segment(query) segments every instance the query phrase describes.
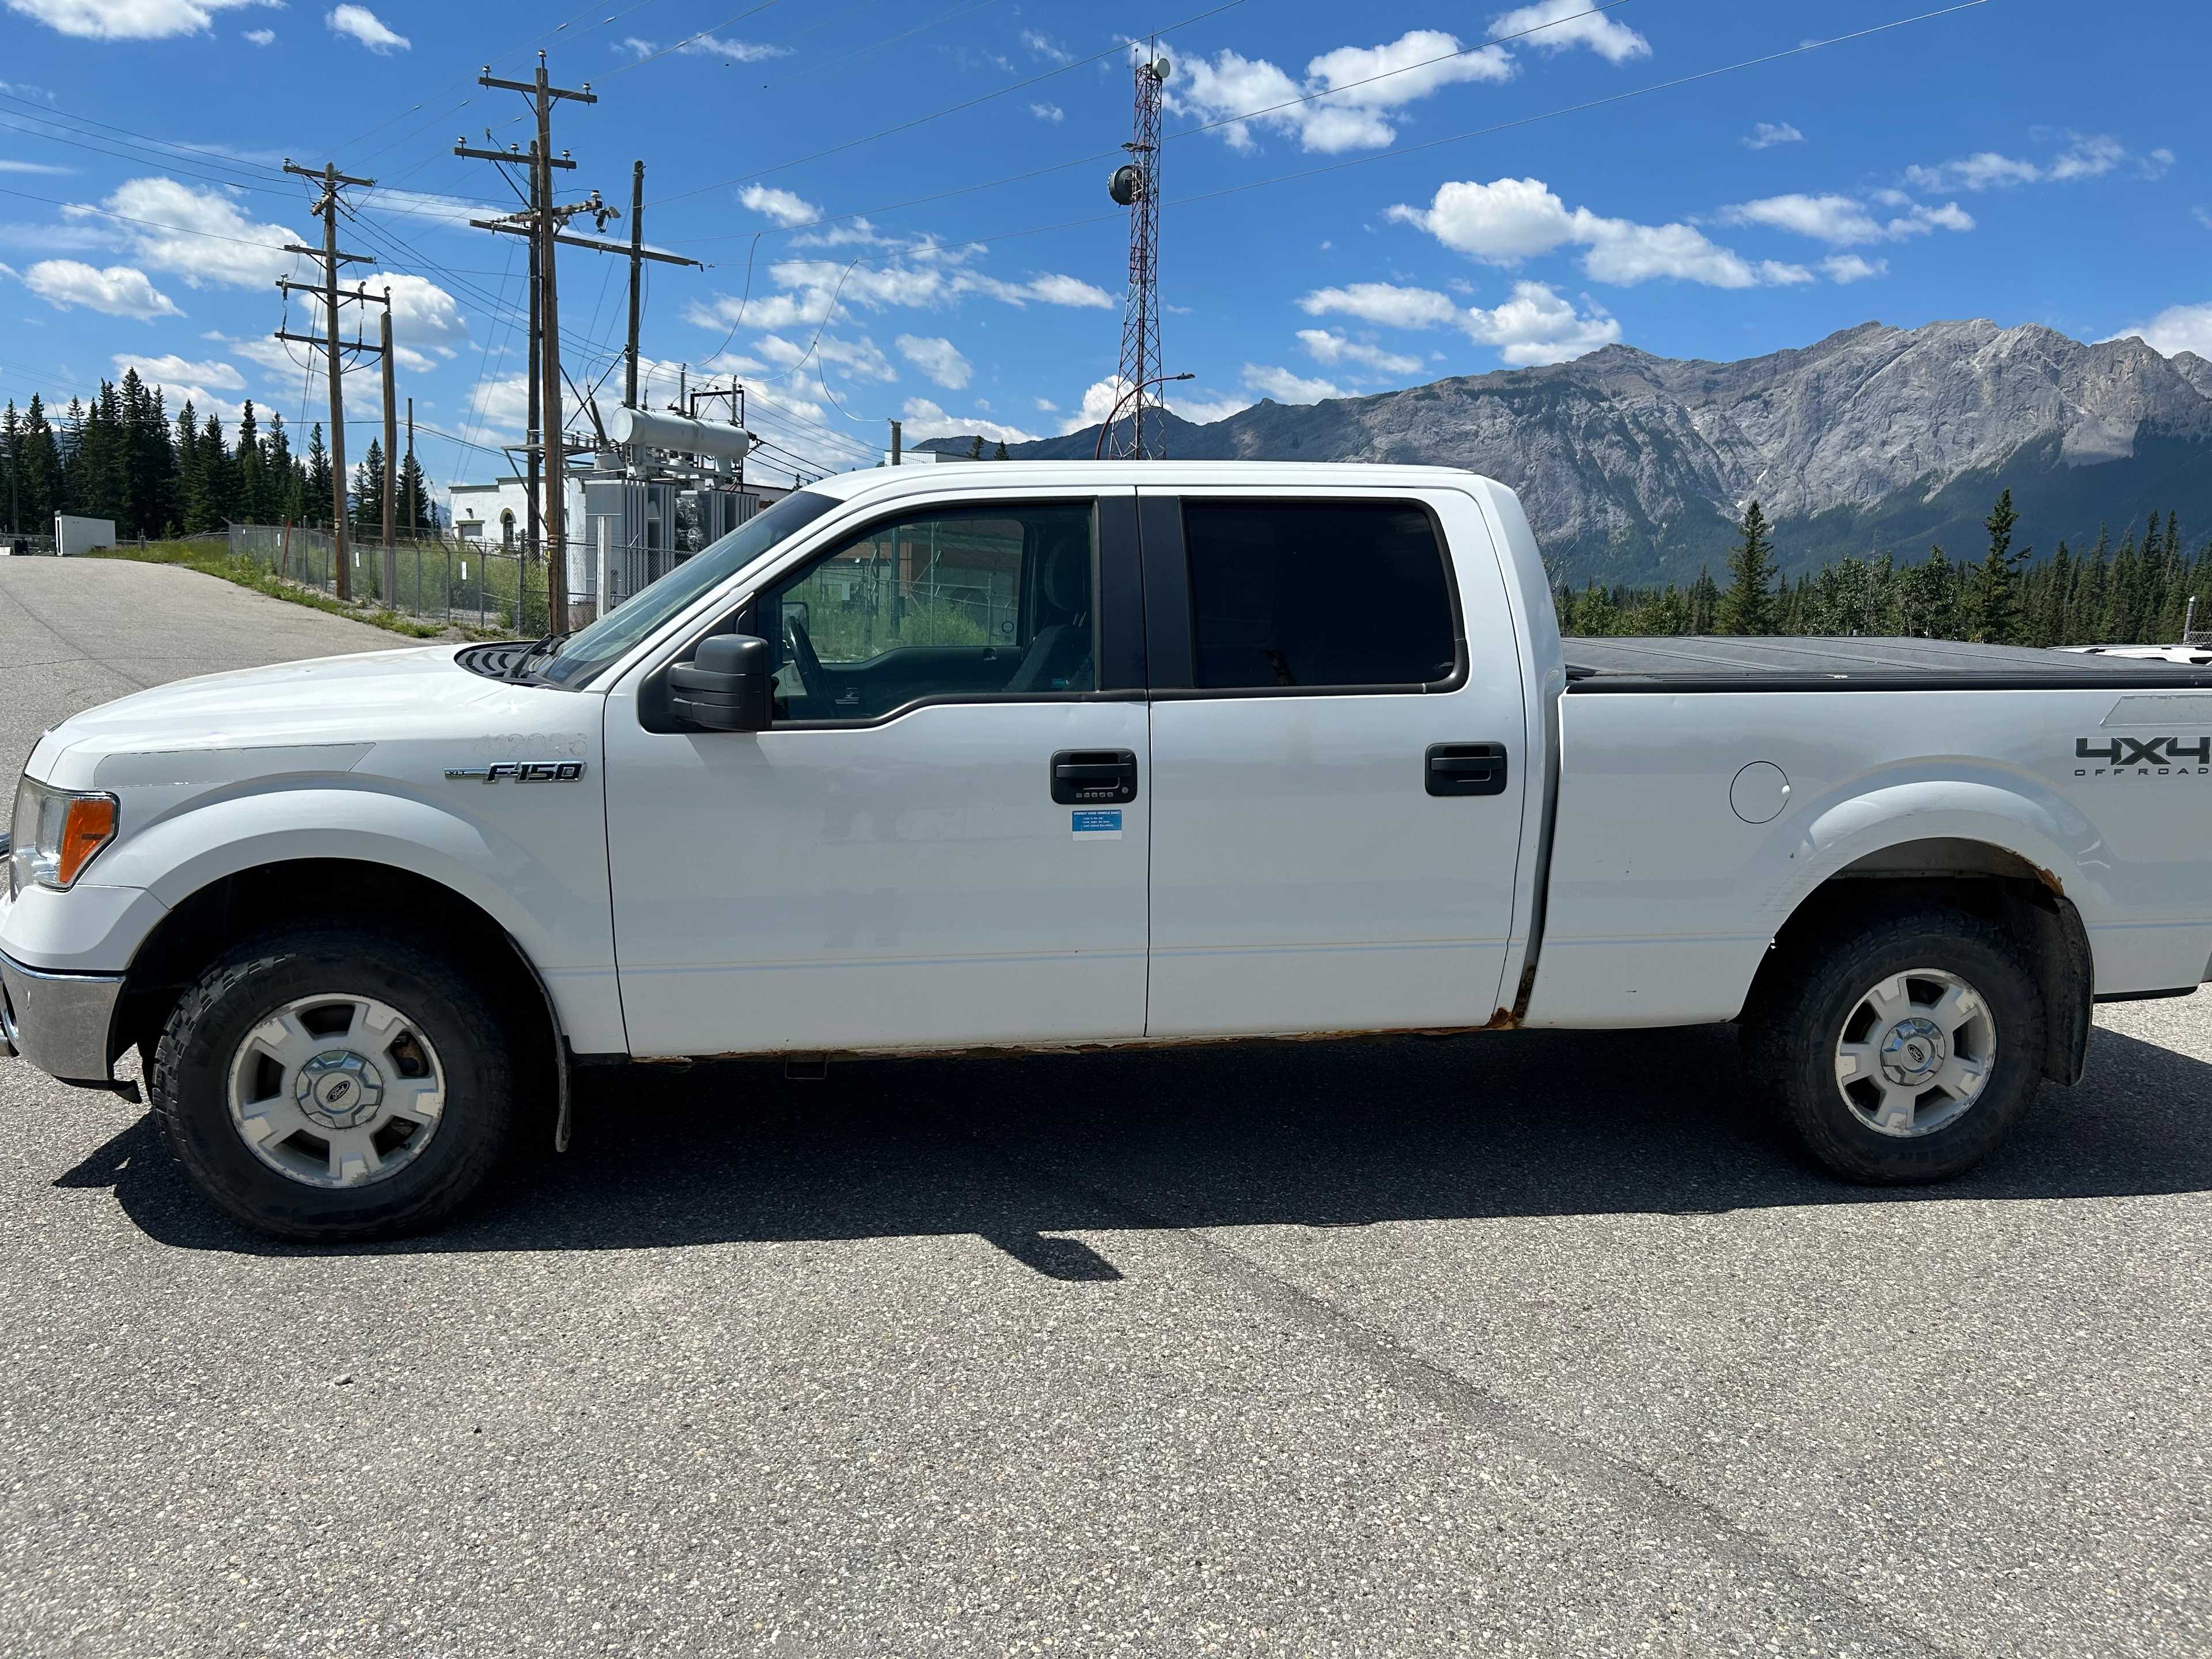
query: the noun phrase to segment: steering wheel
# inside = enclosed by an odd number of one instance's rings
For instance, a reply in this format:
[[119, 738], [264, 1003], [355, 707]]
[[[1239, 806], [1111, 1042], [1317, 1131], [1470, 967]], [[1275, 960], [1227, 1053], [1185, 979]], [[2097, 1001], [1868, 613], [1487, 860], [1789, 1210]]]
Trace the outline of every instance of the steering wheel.
[[784, 618], [786, 631], [803, 690], [810, 700], [824, 704], [829, 702], [830, 691], [821, 660], [804, 626], [794, 613], [787, 612]]

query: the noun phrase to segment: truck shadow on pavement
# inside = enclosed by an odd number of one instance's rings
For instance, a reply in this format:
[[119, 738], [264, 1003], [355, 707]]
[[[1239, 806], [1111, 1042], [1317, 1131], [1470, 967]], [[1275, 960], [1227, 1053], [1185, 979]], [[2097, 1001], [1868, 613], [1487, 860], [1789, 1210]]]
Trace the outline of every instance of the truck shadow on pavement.
[[[1931, 1188], [1868, 1189], [1841, 1185], [1807, 1162], [1742, 1089], [1733, 1031], [1557, 1033], [832, 1066], [823, 1082], [787, 1082], [779, 1067], [743, 1063], [580, 1071], [572, 1152], [535, 1160], [478, 1210], [436, 1236], [360, 1249], [371, 1253], [564, 1250], [951, 1234], [978, 1235], [1046, 1277], [1075, 1282], [1121, 1278], [1114, 1265], [1069, 1232], [1257, 1224], [1338, 1227], [1401, 1220], [1634, 1212], [1692, 1213], [1783, 1206], [2104, 1197], [2212, 1189], [2212, 1065], [2107, 1030], [2096, 1032], [2088, 1079], [2075, 1091], [2048, 1088], [2000, 1155], [1963, 1179]], [[198, 1199], [142, 1119], [57, 1181], [61, 1187], [112, 1187], [125, 1213], [151, 1238], [176, 1248], [279, 1255], [301, 1253], [234, 1227]]]

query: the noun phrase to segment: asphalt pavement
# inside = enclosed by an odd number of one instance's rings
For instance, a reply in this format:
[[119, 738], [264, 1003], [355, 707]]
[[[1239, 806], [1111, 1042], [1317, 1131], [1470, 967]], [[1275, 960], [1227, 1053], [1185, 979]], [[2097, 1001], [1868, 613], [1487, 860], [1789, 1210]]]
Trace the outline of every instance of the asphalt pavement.
[[[2212, 1003], [2203, 998], [2103, 1009], [2085, 1085], [2049, 1090], [2001, 1157], [1960, 1182], [1901, 1194], [1844, 1188], [1805, 1165], [1741, 1091], [1728, 1030], [1475, 1037], [1060, 1058], [842, 1065], [817, 1084], [742, 1065], [585, 1073], [572, 1152], [537, 1160], [477, 1216], [433, 1239], [342, 1252], [278, 1248], [216, 1219], [191, 1194], [134, 1107], [0, 1066], [0, 1652], [137, 1655], [781, 1654], [2199, 1655], [2212, 1650], [2207, 1259], [2212, 1212]], [[0, 654], [38, 637], [86, 702], [150, 661], [69, 570], [19, 589], [0, 560]], [[197, 621], [160, 618], [173, 674], [264, 642], [218, 587]]]

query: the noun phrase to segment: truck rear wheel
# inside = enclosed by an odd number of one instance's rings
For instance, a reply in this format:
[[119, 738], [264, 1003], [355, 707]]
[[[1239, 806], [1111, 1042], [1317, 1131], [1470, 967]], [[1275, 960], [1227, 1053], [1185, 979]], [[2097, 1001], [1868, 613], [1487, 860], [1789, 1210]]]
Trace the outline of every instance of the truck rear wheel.
[[1976, 1164], [2000, 1144], [2031, 1103], [2041, 1079], [2045, 1018], [2036, 981], [2020, 947], [2000, 930], [1971, 914], [1936, 905], [1881, 911], [1800, 949], [1747, 1018], [1746, 1064], [1754, 1086], [1774, 1101], [1812, 1156], [1846, 1179], [1880, 1185], [1948, 1179]]
[[284, 1239], [331, 1243], [392, 1237], [433, 1227], [466, 1204], [501, 1162], [514, 1137], [518, 1071], [510, 1017], [488, 994], [432, 948], [363, 931], [307, 930], [251, 942], [217, 961], [179, 999], [157, 1044], [149, 1083], [154, 1115], [167, 1143], [198, 1188], [221, 1209], [252, 1228]]

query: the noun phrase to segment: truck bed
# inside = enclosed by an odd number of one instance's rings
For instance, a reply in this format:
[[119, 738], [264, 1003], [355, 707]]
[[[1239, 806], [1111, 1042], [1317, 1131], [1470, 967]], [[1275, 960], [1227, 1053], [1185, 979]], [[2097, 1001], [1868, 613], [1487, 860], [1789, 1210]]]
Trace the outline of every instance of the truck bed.
[[1910, 638], [1665, 637], [1569, 638], [1564, 641], [1570, 694], [1821, 690], [2114, 690], [2212, 688], [2212, 669], [2044, 649]]

